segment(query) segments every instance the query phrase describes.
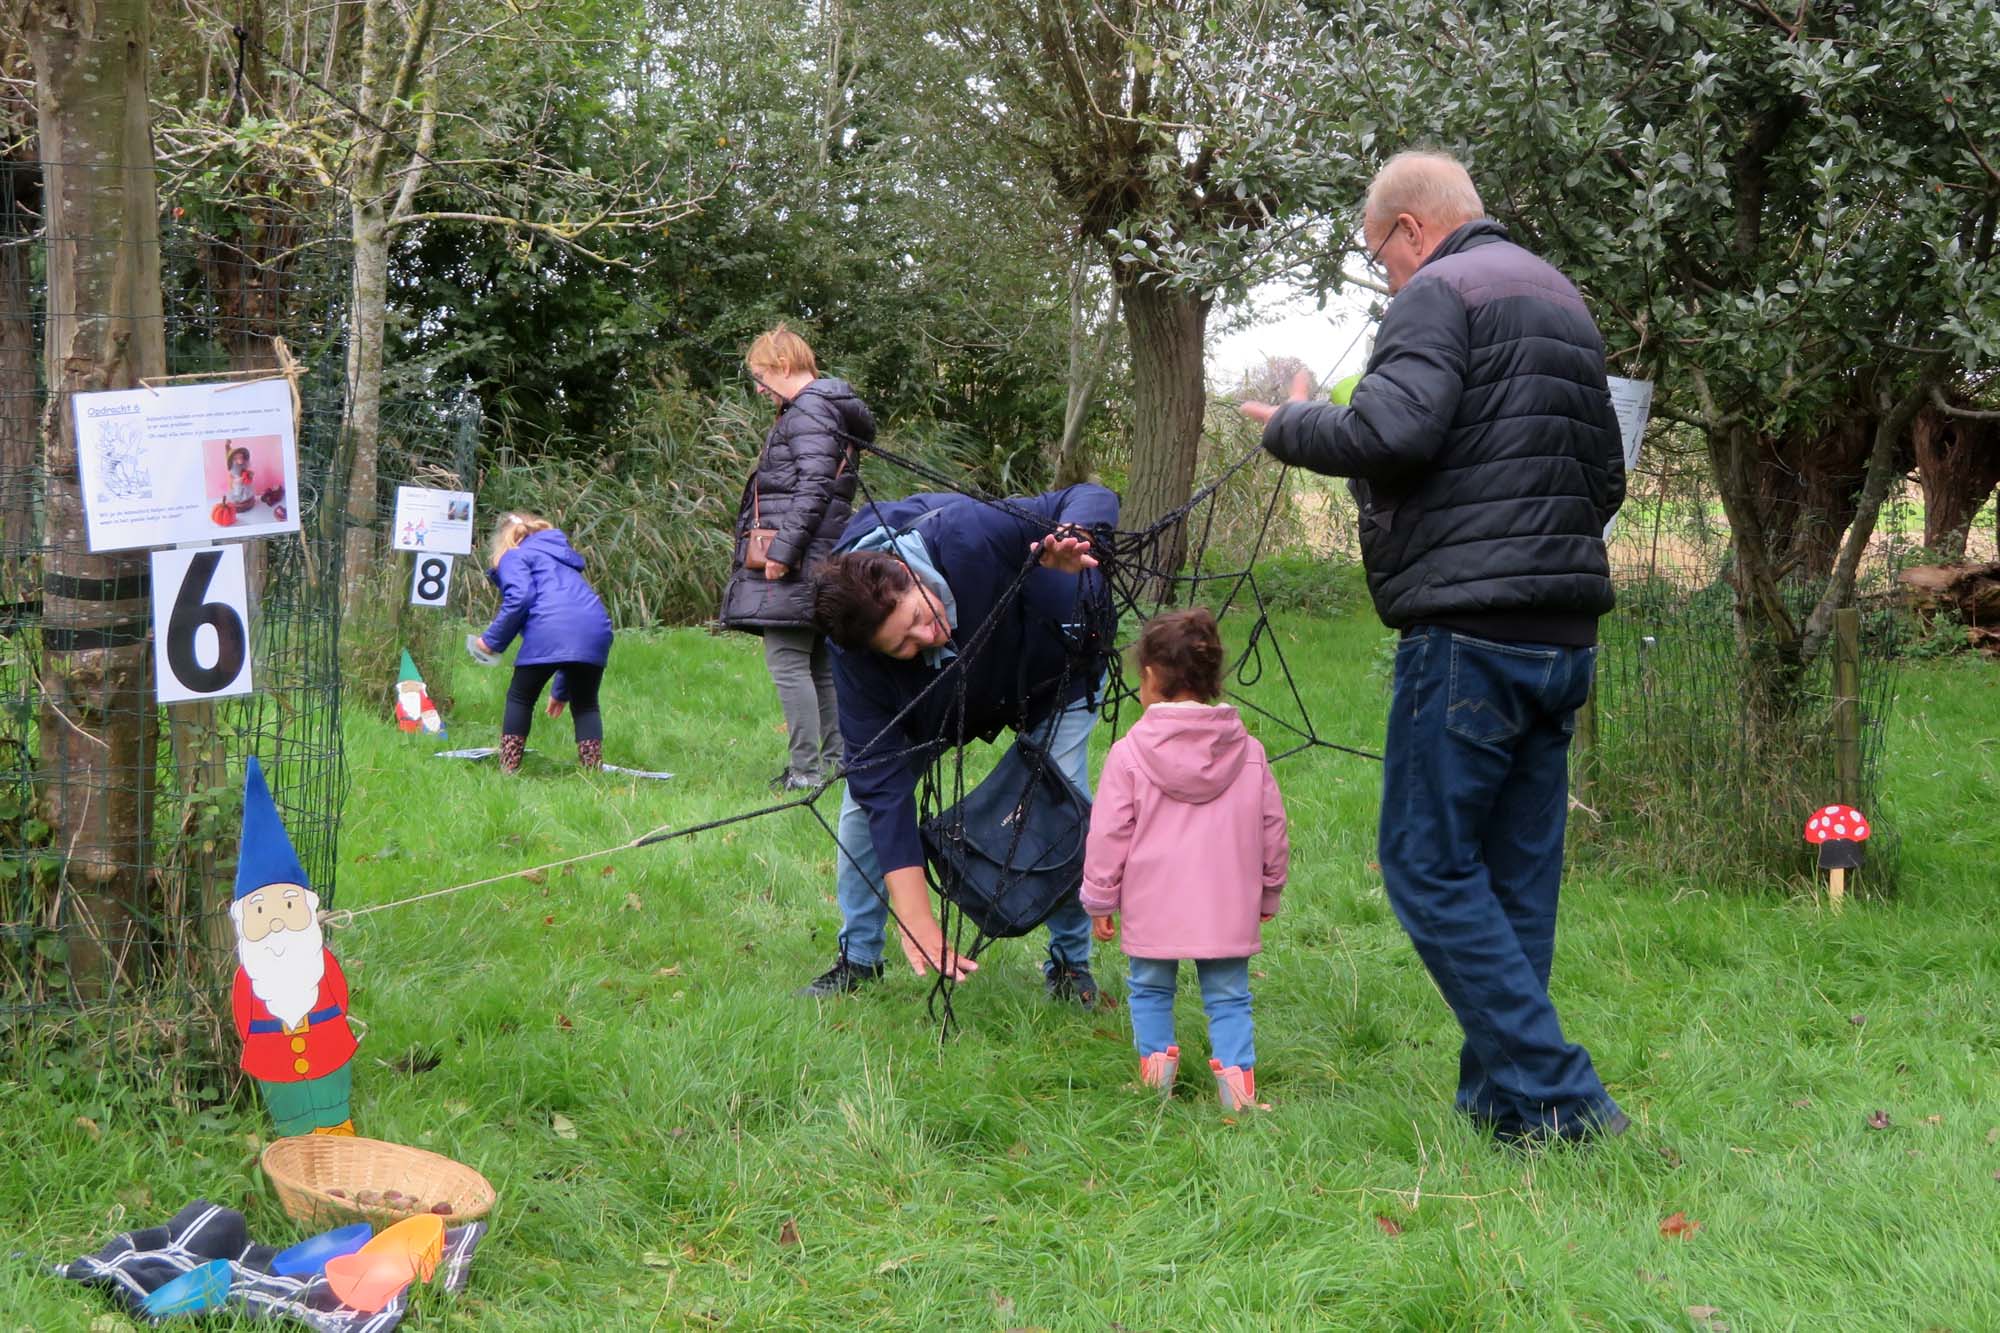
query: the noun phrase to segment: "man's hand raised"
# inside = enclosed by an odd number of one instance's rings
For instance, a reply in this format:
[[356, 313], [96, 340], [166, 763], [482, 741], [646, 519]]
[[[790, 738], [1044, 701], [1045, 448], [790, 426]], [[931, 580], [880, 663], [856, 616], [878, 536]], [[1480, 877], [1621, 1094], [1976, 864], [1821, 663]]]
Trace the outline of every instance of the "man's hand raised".
[[[1267, 423], [1278, 410], [1276, 405], [1255, 401], [1247, 401], [1238, 405], [1243, 415], [1260, 424]], [[1295, 375], [1292, 382], [1289, 401], [1296, 402], [1306, 401], [1310, 396], [1312, 384], [1310, 373], [1302, 370]]]

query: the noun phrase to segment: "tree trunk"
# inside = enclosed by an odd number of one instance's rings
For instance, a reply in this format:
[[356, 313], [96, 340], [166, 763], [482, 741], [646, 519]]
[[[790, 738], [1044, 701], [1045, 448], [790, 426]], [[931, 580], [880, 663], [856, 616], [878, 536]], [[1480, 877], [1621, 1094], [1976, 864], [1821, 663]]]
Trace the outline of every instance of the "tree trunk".
[[1746, 696], [1756, 718], [1778, 718], [1790, 712], [1801, 670], [1799, 630], [1784, 597], [1772, 533], [1764, 518], [1762, 461], [1768, 451], [1766, 442], [1741, 418], [1733, 418], [1706, 431], [1711, 468], [1729, 525], [1732, 561], [1728, 576], [1736, 595], [1736, 622], [1745, 675]]
[[[1133, 429], [1132, 456], [1120, 527], [1144, 530], [1183, 506], [1191, 495], [1206, 402], [1204, 375], [1204, 334], [1210, 299], [1139, 279], [1139, 273], [1127, 267], [1118, 274], [1129, 340], [1133, 379]], [[1158, 579], [1151, 595], [1163, 600], [1170, 588], [1164, 578], [1178, 573], [1187, 556], [1186, 523], [1171, 523], [1152, 548], [1151, 564]]]
[[348, 389], [347, 417], [343, 434], [345, 448], [350, 458], [346, 500], [346, 543], [343, 578], [350, 597], [364, 588], [373, 569], [379, 541], [376, 529], [384, 330], [386, 319], [388, 236], [383, 199], [355, 197], [352, 220], [353, 268], [347, 373]]
[[2000, 421], [1954, 417], [1928, 405], [1919, 411], [1912, 425], [1915, 464], [1924, 501], [1924, 545], [1938, 560], [1949, 563], [1964, 560], [1971, 523], [2000, 482]]
[[1877, 421], [1874, 413], [1854, 411], [1842, 415], [1829, 430], [1792, 437], [1781, 443], [1776, 465], [1765, 470], [1782, 492], [1773, 497], [1773, 507], [1789, 507], [1797, 516], [1790, 535], [1790, 554], [1785, 565], [1790, 572], [1818, 581], [1832, 573], [1844, 534], [1852, 524], [1866, 475]]
[[148, 904], [151, 807], [157, 724], [148, 639], [148, 559], [144, 553], [87, 555], [71, 402], [73, 393], [127, 387], [165, 370], [156, 191], [149, 120], [147, 0], [40, 0], [28, 7], [26, 22], [37, 79], [40, 152], [46, 165], [47, 271], [46, 374], [49, 391], [45, 460], [48, 557], [45, 575], [40, 753], [44, 815], [65, 863], [58, 891], [68, 899], [51, 917], [70, 920], [69, 971], [81, 999], [95, 1001], [138, 974]]
[[[0, 159], [0, 243], [0, 601], [13, 603], [30, 597], [21, 586], [21, 563], [36, 543], [34, 513], [39, 435], [33, 313], [33, 276], [28, 239], [40, 224], [42, 183], [41, 169], [30, 150]], [[9, 126], [11, 132], [28, 132], [29, 126]]]
[[[343, 448], [349, 460], [345, 501], [347, 530], [343, 578], [350, 597], [360, 594], [372, 572], [379, 546], [376, 524], [384, 338], [386, 319], [388, 253], [394, 200], [407, 211], [423, 161], [411, 161], [399, 188], [389, 185], [389, 150], [393, 142], [386, 132], [413, 94], [436, 16], [439, 0], [421, 0], [404, 24], [401, 50], [392, 49], [388, 30], [397, 17], [387, 0], [366, 0], [362, 17], [361, 79], [357, 94], [355, 173], [351, 188], [352, 279], [347, 372], [347, 412], [343, 428]], [[420, 135], [420, 153], [434, 123], [434, 103]]]
[[1088, 480], [1092, 473], [1090, 454], [1082, 446], [1084, 432], [1092, 414], [1118, 326], [1119, 290], [1114, 286], [1093, 334], [1088, 327], [1091, 310], [1086, 298], [1089, 270], [1085, 256], [1080, 255], [1072, 268], [1064, 430], [1056, 449], [1052, 469], [1057, 489]]

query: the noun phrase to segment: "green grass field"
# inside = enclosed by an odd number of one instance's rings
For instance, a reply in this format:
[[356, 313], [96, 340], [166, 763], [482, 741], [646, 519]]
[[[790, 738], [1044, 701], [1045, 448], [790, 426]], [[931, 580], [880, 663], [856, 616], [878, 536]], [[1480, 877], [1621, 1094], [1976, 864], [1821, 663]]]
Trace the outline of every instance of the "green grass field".
[[[1734, 884], [1659, 881], [1612, 863], [1570, 878], [1554, 989], [1568, 1029], [1589, 1047], [1636, 1129], [1608, 1146], [1527, 1156], [1495, 1149], [1450, 1112], [1458, 1033], [1390, 913], [1372, 865], [1377, 767], [1323, 750], [1279, 767], [1293, 822], [1295, 876], [1256, 969], [1261, 1087], [1276, 1111], [1233, 1124], [1216, 1109], [1196, 999], [1183, 993], [1181, 1096], [1165, 1104], [1139, 1093], [1123, 1009], [1083, 1014], [1043, 1002], [1033, 940], [998, 946], [957, 1000], [962, 1034], [941, 1047], [912, 976], [821, 1007], [789, 995], [833, 956], [832, 844], [803, 812], [367, 916], [333, 937], [368, 1029], [354, 1076], [360, 1132], [428, 1146], [478, 1166], [501, 1196], [466, 1294], [420, 1297], [410, 1328], [506, 1330], [741, 1329], [2000, 1329], [1991, 1240], [2000, 1229], [2000, 952], [1991, 920], [2000, 844], [2000, 668], [1949, 659], [1907, 669], [1878, 822], [1902, 831], [1906, 892], [1841, 915]], [[540, 721], [524, 777], [432, 758], [370, 699], [353, 700], [338, 905], [357, 908], [756, 806], [783, 758], [779, 716], [754, 641], [683, 632], [622, 635], [607, 684], [608, 760], [680, 774], [669, 784], [583, 776], [571, 766], [568, 726]], [[10, 1087], [0, 1119], [10, 1151], [0, 1197], [9, 1253], [65, 1259], [199, 1195], [249, 1208], [256, 1236], [297, 1238], [253, 1164], [263, 1119], [248, 1107], [178, 1121], [142, 1096], [71, 1079]], [[1360, 609], [1333, 620], [1284, 619], [1277, 630], [1324, 736], [1369, 747], [1382, 737], [1381, 629]], [[109, 1303], [15, 1261], [0, 1266], [0, 1330], [90, 1330]], [[452, 744], [491, 743], [504, 674], [460, 669]], [[1680, 1239], [1660, 1232], [1675, 1212], [1700, 1224]], [[1099, 973], [1122, 995], [1121, 966], [1101, 953]]]

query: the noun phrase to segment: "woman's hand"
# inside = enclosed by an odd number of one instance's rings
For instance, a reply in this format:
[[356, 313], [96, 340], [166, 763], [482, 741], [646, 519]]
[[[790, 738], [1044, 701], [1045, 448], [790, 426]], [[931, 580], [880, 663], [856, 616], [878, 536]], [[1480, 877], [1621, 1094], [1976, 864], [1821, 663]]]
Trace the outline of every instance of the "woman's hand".
[[494, 656], [493, 651], [484, 638], [481, 636], [474, 641], [478, 649], [483, 653]]
[[790, 567], [779, 562], [767, 560], [764, 569], [764, 575], [767, 581], [778, 581], [783, 579], [790, 573]]
[[565, 709], [566, 704], [564, 700], [552, 698], [548, 700], [545, 710], [548, 717], [553, 718], [559, 717]]
[[1095, 940], [1107, 943], [1114, 941], [1117, 936], [1117, 924], [1115, 915], [1107, 915], [1092, 917], [1092, 933]]
[[913, 971], [920, 977], [932, 970], [941, 970], [950, 981], [961, 981], [978, 969], [978, 965], [949, 948], [941, 928], [932, 911], [923, 867], [915, 866], [889, 871], [883, 875], [884, 886], [898, 929], [898, 941]]
[[1091, 553], [1091, 543], [1087, 534], [1075, 527], [1064, 527], [1036, 543], [1034, 549], [1042, 566], [1062, 572], [1076, 574], [1098, 566], [1098, 561]]

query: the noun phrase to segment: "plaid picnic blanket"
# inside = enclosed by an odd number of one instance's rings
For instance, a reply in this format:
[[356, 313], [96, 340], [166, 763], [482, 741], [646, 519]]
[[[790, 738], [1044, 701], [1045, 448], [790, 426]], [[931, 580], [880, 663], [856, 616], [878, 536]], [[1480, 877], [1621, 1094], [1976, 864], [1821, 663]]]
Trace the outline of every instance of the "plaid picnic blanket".
[[[218, 1258], [232, 1262], [229, 1306], [254, 1319], [296, 1319], [320, 1333], [387, 1333], [398, 1326], [407, 1307], [407, 1290], [371, 1316], [343, 1306], [321, 1276], [306, 1278], [280, 1276], [269, 1271], [271, 1261], [283, 1247], [251, 1243], [241, 1212], [197, 1199], [164, 1224], [121, 1233], [95, 1253], [54, 1268], [56, 1275], [107, 1290], [136, 1316], [147, 1295], [190, 1270]], [[483, 1221], [447, 1230], [439, 1274], [447, 1291], [463, 1289], [473, 1253], [487, 1230]]]

